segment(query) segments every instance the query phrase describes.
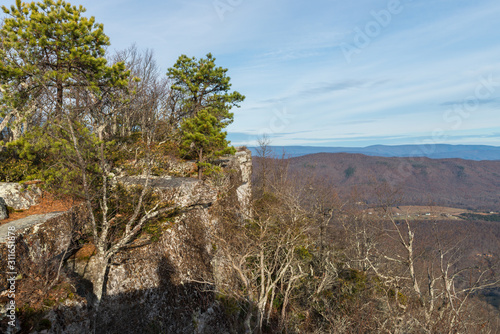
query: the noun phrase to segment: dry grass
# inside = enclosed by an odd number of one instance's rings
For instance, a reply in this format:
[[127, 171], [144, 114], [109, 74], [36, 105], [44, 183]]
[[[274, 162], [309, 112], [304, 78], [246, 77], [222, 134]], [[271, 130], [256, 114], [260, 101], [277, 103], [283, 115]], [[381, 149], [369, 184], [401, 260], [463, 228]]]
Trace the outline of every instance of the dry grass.
[[73, 200], [74, 199], [66, 198], [56, 197], [48, 193], [43, 193], [40, 203], [26, 210], [10, 213], [8, 218], [0, 221], [0, 225], [29, 216], [37, 214], [44, 214], [54, 212], [66, 211], [78, 203]]

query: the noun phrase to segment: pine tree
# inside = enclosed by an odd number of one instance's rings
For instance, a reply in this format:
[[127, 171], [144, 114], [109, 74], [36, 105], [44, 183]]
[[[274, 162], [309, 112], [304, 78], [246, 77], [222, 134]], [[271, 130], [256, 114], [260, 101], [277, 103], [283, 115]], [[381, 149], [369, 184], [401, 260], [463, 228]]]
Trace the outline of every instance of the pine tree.
[[200, 110], [207, 110], [220, 121], [224, 121], [228, 124], [233, 121], [233, 115], [230, 111], [233, 107], [237, 106], [246, 98], [237, 91], [230, 92], [231, 87], [230, 80], [226, 73], [229, 70], [215, 65], [215, 58], [209, 53], [206, 57], [198, 60], [194, 57], [190, 58], [185, 55], [180, 56], [172, 68], [168, 69], [167, 75], [173, 81], [172, 90], [180, 94], [182, 98], [178, 112], [182, 118], [195, 117]]
[[222, 131], [222, 126], [215, 116], [211, 114], [206, 110], [201, 110], [196, 116], [185, 120], [181, 127], [183, 138], [181, 145], [181, 153], [188, 158], [193, 158], [197, 160], [198, 170], [198, 178], [202, 179], [203, 170], [211, 166], [210, 161], [224, 154], [235, 154], [235, 148], [229, 145], [230, 142], [226, 140], [227, 132]]
[[239, 103], [246, 98], [237, 91], [230, 92], [231, 87], [230, 78], [226, 74], [228, 70], [215, 65], [215, 58], [209, 53], [206, 57], [198, 60], [183, 55], [179, 57], [174, 66], [168, 70], [167, 75], [174, 82], [171, 88], [180, 98], [179, 107], [176, 111], [181, 119], [181, 153], [186, 157], [196, 159], [198, 163], [198, 176], [201, 180], [203, 171], [211, 166], [210, 161], [224, 154], [234, 153], [234, 148], [229, 146], [229, 141], [226, 140], [227, 133], [222, 130], [233, 122], [234, 115], [229, 111], [234, 107], [239, 107]]
[[0, 85], [2, 110], [0, 115], [3, 119], [0, 128], [1, 132], [10, 120], [15, 118], [18, 122], [30, 117], [40, 106], [42, 99], [44, 105], [51, 104], [56, 117], [60, 118], [65, 106], [69, 104], [78, 105], [77, 96], [70, 97], [65, 93], [72, 89], [79, 90], [84, 89], [93, 93], [96, 99], [101, 98], [103, 87], [125, 85], [128, 74], [122, 62], [109, 67], [105, 58], [105, 47], [109, 45], [109, 38], [103, 33], [103, 25], [96, 23], [94, 17], [87, 18], [81, 15], [86, 11], [82, 6], [76, 7], [64, 1], [45, 0], [41, 2], [24, 3], [16, 0], [16, 4], [8, 8], [2, 5], [2, 10], [7, 15], [0, 30]]

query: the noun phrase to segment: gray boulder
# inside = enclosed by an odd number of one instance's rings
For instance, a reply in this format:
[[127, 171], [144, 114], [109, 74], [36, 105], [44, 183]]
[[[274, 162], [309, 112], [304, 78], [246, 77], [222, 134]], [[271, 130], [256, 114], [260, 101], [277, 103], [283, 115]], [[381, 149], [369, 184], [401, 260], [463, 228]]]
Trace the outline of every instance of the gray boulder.
[[1, 196], [0, 198], [0, 220], [7, 219], [9, 217], [8, 213], [7, 206], [3, 198]]
[[7, 206], [11, 207], [16, 210], [26, 210], [30, 208], [30, 207], [39, 203], [42, 193], [40, 189], [34, 185], [29, 186], [16, 183], [0, 182], [0, 195], [4, 200]]

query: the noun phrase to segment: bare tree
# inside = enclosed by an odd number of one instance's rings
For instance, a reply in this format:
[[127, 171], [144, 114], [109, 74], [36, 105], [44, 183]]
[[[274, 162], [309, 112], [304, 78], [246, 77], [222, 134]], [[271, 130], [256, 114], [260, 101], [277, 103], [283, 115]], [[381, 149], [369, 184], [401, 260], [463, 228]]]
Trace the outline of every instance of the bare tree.
[[[149, 130], [144, 127], [151, 124], [151, 119], [161, 120], [165, 120], [165, 112], [167, 101], [171, 93], [167, 79], [161, 77], [160, 69], [154, 57], [154, 53], [151, 49], [140, 52], [135, 44], [125, 50], [120, 51], [112, 57], [112, 63], [124, 62], [131, 75], [127, 89], [120, 100], [112, 106], [114, 111], [108, 131], [113, 134], [123, 136], [128, 136], [133, 132]], [[124, 100], [128, 100], [126, 104], [120, 103]]]
[[427, 333], [441, 332], [445, 333], [468, 332], [477, 327], [479, 319], [472, 320], [466, 315], [470, 312], [469, 301], [476, 292], [499, 283], [499, 279], [495, 278], [491, 269], [478, 266], [459, 266], [460, 248], [458, 243], [454, 245], [445, 245], [440, 239], [436, 230], [434, 234], [435, 246], [431, 253], [426, 255], [424, 261], [424, 252], [418, 251], [416, 234], [412, 225], [408, 219], [396, 220], [389, 207], [384, 209], [382, 219], [390, 224], [384, 228], [384, 246], [378, 245], [370, 250], [370, 255], [363, 258], [370, 268], [383, 283], [386, 289], [385, 302], [388, 312], [388, 319], [380, 326], [400, 332], [423, 331]]
[[[317, 198], [313, 204], [305, 195], [311, 193], [310, 179], [299, 180], [290, 175], [286, 159], [274, 159], [269, 156], [266, 146], [268, 142], [264, 141], [261, 147], [263, 159], [269, 159], [264, 171], [257, 172], [259, 176], [264, 176], [265, 184], [259, 183], [261, 187], [255, 192], [252, 211], [255, 215], [249, 219], [234, 214], [228, 207], [234, 208], [232, 204], [222, 206], [219, 213], [220, 221], [219, 232], [217, 236], [216, 273], [225, 273], [224, 277], [215, 278], [214, 286], [218, 292], [240, 302], [241, 309], [245, 311], [244, 329], [246, 333], [260, 332], [265, 324], [271, 324], [275, 309], [280, 315], [274, 317], [274, 323], [279, 325], [282, 329], [286, 328], [289, 306], [295, 296], [295, 292], [304, 278], [315, 274], [311, 264], [316, 243], [312, 236], [318, 224], [325, 224], [333, 212], [326, 209], [326, 203]], [[314, 215], [307, 209], [318, 210]], [[279, 306], [274, 305], [279, 298]]]
[[225, 263], [225, 269], [232, 273], [232, 280], [226, 280], [230, 283], [217, 282], [216, 286], [222, 293], [246, 302], [248, 309], [245, 324], [246, 332], [253, 333], [252, 316], [256, 318], [255, 325], [259, 331], [265, 322], [269, 322], [271, 314], [272, 303], [278, 291], [283, 295], [282, 316], [284, 316], [292, 292], [298, 280], [307, 274], [309, 270], [302, 258], [307, 256], [307, 249], [309, 245], [306, 239], [306, 217], [296, 207], [294, 203], [288, 202], [280, 214], [273, 209], [273, 216], [261, 217], [257, 218], [240, 226], [234, 226], [234, 222], [228, 221], [222, 229], [226, 232], [218, 238], [217, 248], [221, 258]]

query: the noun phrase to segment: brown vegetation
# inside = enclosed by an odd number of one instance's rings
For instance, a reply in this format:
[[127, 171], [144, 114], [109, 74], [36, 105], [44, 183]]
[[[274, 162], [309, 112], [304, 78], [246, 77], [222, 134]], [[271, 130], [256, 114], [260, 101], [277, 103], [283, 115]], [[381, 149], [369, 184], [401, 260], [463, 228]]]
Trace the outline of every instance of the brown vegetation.
[[[348, 196], [354, 187], [363, 196], [359, 200], [365, 200], [371, 204], [376, 204], [377, 198], [375, 188], [381, 184], [386, 183], [394, 190], [398, 190], [405, 205], [436, 206], [443, 206], [477, 210], [487, 210], [496, 211], [500, 206], [500, 161], [475, 161], [456, 159], [400, 158], [375, 157], [358, 154], [334, 153], [318, 153], [289, 159], [290, 172], [300, 176], [307, 175], [314, 175], [319, 179], [324, 180], [343, 197]], [[260, 168], [261, 162], [257, 157], [255, 161], [256, 169]]]

